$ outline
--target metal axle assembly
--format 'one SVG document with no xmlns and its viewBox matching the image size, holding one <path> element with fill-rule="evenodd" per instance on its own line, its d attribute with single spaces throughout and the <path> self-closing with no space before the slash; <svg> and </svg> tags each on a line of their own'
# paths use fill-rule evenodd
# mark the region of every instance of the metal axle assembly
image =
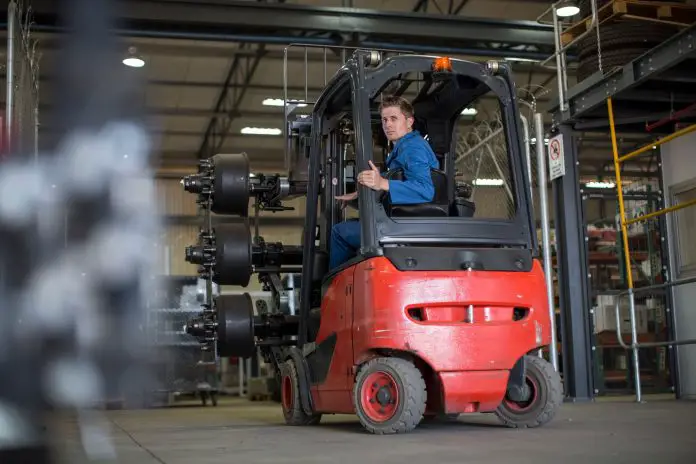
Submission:
<svg viewBox="0 0 696 464">
<path fill-rule="evenodd" d="M 306 175 L 295 165 L 290 176 L 251 174 L 246 154 L 220 154 L 199 163 L 199 172 L 182 178 L 182 185 L 187 192 L 198 195 L 197 202 L 205 214 L 207 227 L 201 228 L 197 243 L 184 249 L 186 262 L 197 265 L 199 275 L 211 283 L 247 287 L 253 274 L 257 274 L 265 289 L 270 291 L 280 312 L 271 314 L 259 307 L 255 314 L 252 301 L 248 293 L 231 295 L 209 295 L 200 314 L 188 322 L 185 330 L 200 340 L 203 351 L 215 350 L 219 356 L 250 357 L 258 345 L 282 345 L 295 343 L 290 335 L 297 333 L 298 317 L 283 309 L 289 307 L 288 296 L 279 274 L 301 274 L 302 247 L 275 242 L 266 242 L 258 233 L 253 236 L 248 219 L 250 199 L 254 201 L 254 209 L 271 212 L 290 210 L 282 201 L 307 193 Z M 239 222 L 213 224 L 212 214 L 239 216 Z"/>
</svg>

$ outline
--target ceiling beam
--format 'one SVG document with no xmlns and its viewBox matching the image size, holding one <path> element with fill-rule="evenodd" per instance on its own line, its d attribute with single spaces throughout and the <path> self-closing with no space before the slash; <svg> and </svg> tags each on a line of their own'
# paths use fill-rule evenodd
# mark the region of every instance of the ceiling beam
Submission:
<svg viewBox="0 0 696 464">
<path fill-rule="evenodd" d="M 118 18 L 121 28 L 116 33 L 125 36 L 198 40 L 220 40 L 270 44 L 307 43 L 319 46 L 342 45 L 353 47 L 386 48 L 395 50 L 497 57 L 514 57 L 536 59 L 547 59 L 554 47 L 552 27 L 530 21 L 510 21 L 447 15 L 392 12 L 350 8 L 340 8 L 234 1 L 222 3 L 151 0 L 120 0 Z M 62 32 L 57 14 L 60 3 L 53 0 L 32 0 L 35 30 L 41 32 Z M 517 46 L 522 45 L 532 48 L 523 50 L 500 47 L 501 44 Z M 312 32 L 315 36 L 299 38 L 301 32 Z"/>
<path fill-rule="evenodd" d="M 154 56 L 184 58 L 232 59 L 238 56 L 254 56 L 254 51 L 250 49 L 241 49 L 235 48 L 236 43 L 226 42 L 200 42 L 194 45 L 177 44 L 178 40 L 173 40 L 169 43 L 152 43 L 142 40 L 135 42 L 129 39 L 125 45 L 135 46 L 139 54 L 146 56 Z M 324 48 L 306 47 L 299 46 L 287 48 L 287 53 L 278 49 L 266 50 L 263 60 L 284 61 L 286 56 L 289 63 L 305 63 L 335 65 L 337 67 L 343 63 L 341 57 Z M 512 61 L 511 65 L 514 73 L 525 73 L 532 72 L 544 75 L 556 75 L 555 69 L 539 65 L 538 63 L 521 61 Z M 46 52 L 50 53 L 59 50 L 60 44 L 55 35 L 51 34 L 41 34 L 39 37 L 43 59 L 49 56 Z M 452 58 L 468 59 L 474 61 L 485 61 L 485 58 L 477 56 L 453 55 Z M 569 66 L 568 75 L 574 75 L 577 69 Z"/>
<path fill-rule="evenodd" d="M 146 81 L 147 86 L 204 89 L 219 90 L 225 85 L 217 82 L 191 81 L 187 81 L 160 79 L 156 79 Z M 268 92 L 268 98 L 281 98 L 277 93 L 283 90 L 283 85 L 280 81 L 278 85 L 256 84 L 251 83 L 247 86 L 237 83 L 230 83 L 227 88 L 234 89 L 240 89 L 244 86 L 247 91 L 258 92 Z M 315 86 L 308 86 L 306 90 L 304 86 L 298 86 L 288 85 L 287 89 L 289 93 L 300 93 L 304 94 L 305 90 L 311 95 L 317 96 L 323 91 L 323 87 Z M 49 75 L 39 79 L 43 89 L 52 84 L 56 81 Z M 546 103 L 552 100 L 548 97 L 536 97 L 536 103 Z M 490 96 L 482 96 L 480 99 L 490 100 L 494 98 Z M 0 78 L 4 78 L 4 74 L 0 74 Z M 521 97 L 525 97 L 524 93 Z"/>
<path fill-rule="evenodd" d="M 186 117 L 193 117 L 208 118 L 230 114 L 223 111 L 217 111 L 213 109 L 194 108 L 166 107 L 152 107 L 143 109 L 143 113 L 149 116 Z M 266 111 L 258 110 L 238 109 L 233 113 L 235 118 L 275 119 L 280 123 L 283 119 L 283 114 L 282 107 L 275 108 L 269 106 L 277 111 L 270 110 Z M 39 105 L 39 112 L 43 114 L 56 110 L 55 106 L 48 104 Z M 0 105 L 5 105 L 5 102 L 0 102 Z"/>
</svg>

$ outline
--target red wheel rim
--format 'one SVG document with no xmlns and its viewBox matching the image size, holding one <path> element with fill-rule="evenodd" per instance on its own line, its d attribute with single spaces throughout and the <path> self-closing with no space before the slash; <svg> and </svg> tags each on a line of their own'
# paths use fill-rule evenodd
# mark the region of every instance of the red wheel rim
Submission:
<svg viewBox="0 0 696 464">
<path fill-rule="evenodd" d="M 526 384 L 530 391 L 530 395 L 528 399 L 524 401 L 514 401 L 506 397 L 505 399 L 505 403 L 508 408 L 513 411 L 522 413 L 527 411 L 535 406 L 539 393 L 539 388 L 536 380 L 530 377 L 525 377 Z"/>
<path fill-rule="evenodd" d="M 293 405 L 293 389 L 292 380 L 289 375 L 285 375 L 282 380 L 282 392 L 281 390 L 283 408 L 287 411 L 291 410 Z"/>
<path fill-rule="evenodd" d="M 369 419 L 375 422 L 385 422 L 392 418 L 395 414 L 399 405 L 399 394 L 397 385 L 395 380 L 389 373 L 378 371 L 368 375 L 362 384 L 360 397 L 361 407 Z"/>
</svg>

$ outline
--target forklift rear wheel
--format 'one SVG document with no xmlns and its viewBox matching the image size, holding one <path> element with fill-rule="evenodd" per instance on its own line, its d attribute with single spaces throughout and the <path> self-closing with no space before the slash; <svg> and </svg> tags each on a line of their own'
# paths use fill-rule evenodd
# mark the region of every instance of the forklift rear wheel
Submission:
<svg viewBox="0 0 696 464">
<path fill-rule="evenodd" d="M 281 402 L 283 413 L 285 420 L 288 425 L 299 426 L 314 425 L 319 423 L 321 419 L 321 414 L 307 415 L 301 404 L 298 372 L 293 360 L 289 359 L 280 366 L 281 380 Z"/>
<path fill-rule="evenodd" d="M 563 390 L 560 376 L 549 362 L 536 356 L 527 355 L 525 359 L 526 369 L 525 376 L 526 384 L 529 389 L 529 397 L 524 401 L 514 401 L 506 396 L 501 404 L 497 409 L 495 413 L 500 420 L 507 426 L 513 428 L 533 428 L 542 426 L 552 420 L 563 401 Z"/>
<path fill-rule="evenodd" d="M 409 432 L 416 428 L 423 418 L 426 406 L 427 395 L 425 382 L 419 369 L 410 361 L 399 358 L 377 358 L 365 363 L 358 374 L 354 387 L 354 400 L 358 417 L 361 423 L 366 430 L 374 434 L 392 434 Z"/>
</svg>

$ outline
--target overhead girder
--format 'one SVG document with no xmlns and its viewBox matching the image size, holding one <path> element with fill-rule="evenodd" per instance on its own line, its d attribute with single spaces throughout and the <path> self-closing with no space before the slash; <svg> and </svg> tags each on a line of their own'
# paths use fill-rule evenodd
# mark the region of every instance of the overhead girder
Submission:
<svg viewBox="0 0 696 464">
<path fill-rule="evenodd" d="M 351 8 L 321 7 L 275 3 L 233 1 L 222 3 L 175 2 L 160 0 L 121 0 L 119 4 L 120 34 L 127 36 L 279 44 L 303 42 L 319 45 L 341 45 L 343 35 L 349 35 L 355 47 L 376 48 L 389 48 L 425 52 L 546 59 L 554 49 L 553 28 L 530 21 L 518 21 L 471 18 L 458 15 L 391 12 Z M 56 2 L 52 0 L 34 0 L 32 4 L 36 31 L 59 31 Z M 307 37 L 298 37 L 305 32 Z"/>
</svg>

